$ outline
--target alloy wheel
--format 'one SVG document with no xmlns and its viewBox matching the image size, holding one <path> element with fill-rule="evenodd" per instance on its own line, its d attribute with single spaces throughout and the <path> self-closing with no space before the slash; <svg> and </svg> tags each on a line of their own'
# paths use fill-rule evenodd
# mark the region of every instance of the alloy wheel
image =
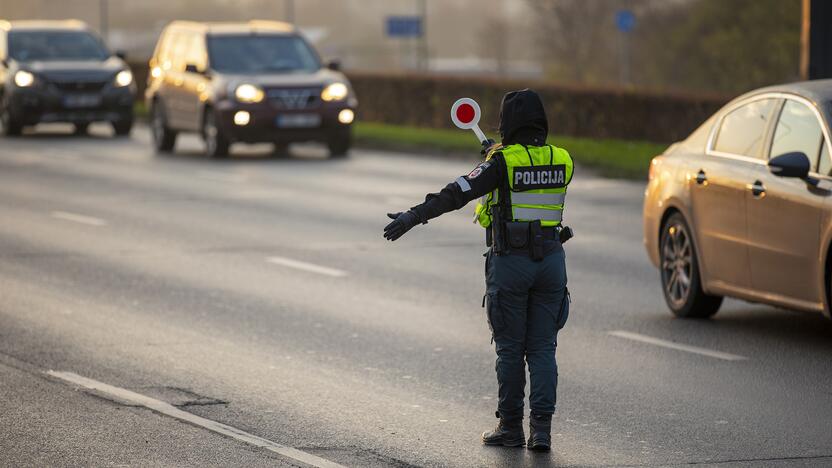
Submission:
<svg viewBox="0 0 832 468">
<path fill-rule="evenodd" d="M 693 251 L 689 234 L 685 226 L 675 223 L 668 226 L 663 240 L 661 265 L 663 283 L 667 296 L 675 305 L 680 306 L 686 302 L 691 290 L 691 282 L 693 271 Z"/>
</svg>

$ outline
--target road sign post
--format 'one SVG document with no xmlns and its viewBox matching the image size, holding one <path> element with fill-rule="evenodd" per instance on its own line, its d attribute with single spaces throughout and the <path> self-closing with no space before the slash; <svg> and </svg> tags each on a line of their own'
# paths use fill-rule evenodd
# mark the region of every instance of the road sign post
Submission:
<svg viewBox="0 0 832 468">
<path fill-rule="evenodd" d="M 411 39 L 416 40 L 424 37 L 424 16 L 403 16 L 387 16 L 385 23 L 385 32 L 388 37 L 396 39 L 402 39 L 402 46 L 403 51 L 402 55 L 404 56 L 405 46 L 413 42 L 403 40 Z M 423 56 L 423 52 L 417 50 L 418 56 Z M 413 61 L 419 61 L 418 57 Z M 422 47 L 424 45 L 422 40 Z"/>
<path fill-rule="evenodd" d="M 616 26 L 621 34 L 619 45 L 619 64 L 620 74 L 619 78 L 622 85 L 629 84 L 631 80 L 630 65 L 630 36 L 636 25 L 636 15 L 630 10 L 620 10 L 616 12 L 615 19 Z"/>
<path fill-rule="evenodd" d="M 487 138 L 478 125 L 481 115 L 480 107 L 474 99 L 466 98 L 460 98 L 452 105 L 451 112 L 451 118 L 453 122 L 458 128 L 466 130 L 472 130 L 481 143 L 485 143 Z"/>
</svg>

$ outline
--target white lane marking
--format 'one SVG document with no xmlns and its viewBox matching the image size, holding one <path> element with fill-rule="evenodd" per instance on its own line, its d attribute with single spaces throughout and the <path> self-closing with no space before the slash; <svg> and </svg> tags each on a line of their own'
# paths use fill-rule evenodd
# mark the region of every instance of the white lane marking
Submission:
<svg viewBox="0 0 832 468">
<path fill-rule="evenodd" d="M 94 226 L 103 226 L 107 224 L 105 220 L 97 218 L 73 213 L 61 211 L 54 211 L 50 214 L 53 218 Z"/>
<path fill-rule="evenodd" d="M 345 271 L 313 264 L 290 259 L 283 257 L 272 256 L 265 259 L 267 262 L 279 265 L 302 270 L 316 273 L 334 277 L 343 277 L 349 275 Z"/>
<path fill-rule="evenodd" d="M 743 356 L 727 353 L 689 345 L 681 344 L 644 335 L 620 330 L 608 331 L 609 335 L 640 342 L 691 353 L 724 360 L 731 361 L 747 360 L 748 358 Z"/>
<path fill-rule="evenodd" d="M 204 418 L 179 409 L 170 404 L 123 388 L 117 387 L 72 373 L 49 370 L 46 374 L 72 384 L 109 395 L 118 400 L 145 407 L 163 415 L 174 418 L 257 447 L 263 448 L 294 460 L 319 468 L 345 468 L 341 465 L 291 447 L 282 445 L 219 422 Z"/>
</svg>

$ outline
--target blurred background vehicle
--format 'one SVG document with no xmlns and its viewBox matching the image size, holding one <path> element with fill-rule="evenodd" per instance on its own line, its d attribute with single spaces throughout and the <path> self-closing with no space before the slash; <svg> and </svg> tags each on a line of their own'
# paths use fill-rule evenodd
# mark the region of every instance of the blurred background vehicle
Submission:
<svg viewBox="0 0 832 468">
<path fill-rule="evenodd" d="M 724 295 L 795 309 L 824 312 L 828 317 L 831 274 L 830 253 L 832 246 L 832 163 L 830 159 L 830 105 L 832 101 L 832 79 L 763 88 L 743 95 L 725 106 L 685 140 L 674 145 L 652 161 L 644 208 L 644 239 L 651 261 L 660 269 L 664 295 L 672 313 L 685 317 L 707 317 L 716 313 Z"/>
<path fill-rule="evenodd" d="M 0 119 L 5 135 L 20 135 L 24 127 L 44 122 L 66 122 L 74 124 L 76 133 L 83 134 L 91 122 L 109 122 L 118 136 L 129 135 L 133 124 L 133 107 L 136 90 L 132 73 L 123 59 L 125 55 L 111 53 L 100 38 L 82 22 L 74 20 L 61 21 L 36 21 L 0 22 Z"/>
<path fill-rule="evenodd" d="M 314 141 L 326 143 L 332 156 L 345 156 L 351 144 L 351 131 L 357 100 L 346 77 L 338 71 L 339 65 L 335 62 L 324 65 L 315 51 L 291 24 L 271 21 L 252 21 L 244 23 L 201 23 L 176 21 L 164 29 L 150 62 L 146 102 L 150 111 L 154 145 L 158 152 L 173 150 L 178 132 L 199 132 L 205 140 L 206 153 L 213 157 L 226 156 L 232 142 L 274 142 L 279 153 L 291 142 Z"/>
</svg>

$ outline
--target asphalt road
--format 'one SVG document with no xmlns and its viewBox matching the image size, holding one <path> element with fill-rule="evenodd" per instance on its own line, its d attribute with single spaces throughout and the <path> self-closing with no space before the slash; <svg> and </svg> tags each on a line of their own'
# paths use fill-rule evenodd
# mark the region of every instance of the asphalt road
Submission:
<svg viewBox="0 0 832 468">
<path fill-rule="evenodd" d="M 673 320 L 662 301 L 657 273 L 648 262 L 641 243 L 641 183 L 606 180 L 577 169 L 565 216 L 578 234 L 566 247 L 573 302 L 569 321 L 559 337 L 560 386 L 551 454 L 480 446 L 479 433 L 494 426 L 495 392 L 494 355 L 483 311 L 483 234 L 467 209 L 421 225 L 393 244 L 381 238 L 386 213 L 413 205 L 472 167 L 466 162 L 355 150 L 348 160 L 330 161 L 318 148 L 299 148 L 287 159 L 257 146 L 226 162 L 204 159 L 196 138 L 182 138 L 177 156 L 152 155 L 146 129 L 137 128 L 132 139 L 116 140 L 101 134 L 73 138 L 55 126 L 33 136 L 0 140 L 0 465 L 246 465 L 301 465 L 296 460 L 122 400 L 45 373 L 50 370 L 74 374 L 175 405 L 170 406 L 266 440 L 348 466 L 622 466 L 714 465 L 723 466 L 832 466 L 832 324 L 821 317 L 729 300 L 713 321 Z"/>
</svg>

